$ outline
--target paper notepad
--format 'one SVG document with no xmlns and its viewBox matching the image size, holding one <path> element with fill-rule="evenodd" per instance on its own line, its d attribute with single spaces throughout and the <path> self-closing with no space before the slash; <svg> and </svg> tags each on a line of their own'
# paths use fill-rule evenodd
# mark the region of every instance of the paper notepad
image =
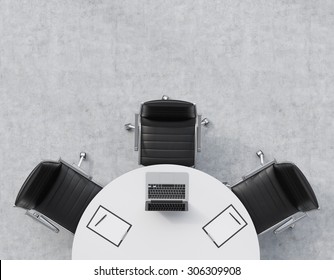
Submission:
<svg viewBox="0 0 334 280">
<path fill-rule="evenodd" d="M 121 218 L 104 207 L 100 205 L 92 217 L 87 226 L 91 230 L 106 240 L 110 242 L 115 246 L 119 247 L 122 242 L 129 231 L 132 225 Z"/>
<path fill-rule="evenodd" d="M 247 223 L 234 207 L 233 205 L 230 205 L 215 217 L 202 228 L 218 248 L 220 247 L 233 237 L 247 225 Z"/>
</svg>

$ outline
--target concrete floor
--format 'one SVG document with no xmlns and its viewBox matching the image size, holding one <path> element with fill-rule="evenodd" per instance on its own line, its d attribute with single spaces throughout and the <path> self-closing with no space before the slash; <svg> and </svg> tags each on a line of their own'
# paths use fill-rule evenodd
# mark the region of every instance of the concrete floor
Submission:
<svg viewBox="0 0 334 280">
<path fill-rule="evenodd" d="M 261 259 L 334 259 L 334 173 L 331 166 L 334 158 L 334 84 L 334 1 L 295 0 L 237 1 L 233 0 L 211 1 L 178 0 L 166 1 L 55 0 L 45 1 L 0 0 L 0 146 L 1 152 L 0 171 L 0 259 L 70 259 L 73 236 L 65 231 L 57 235 L 23 215 L 24 211 L 11 207 L 24 180 L 35 165 L 43 159 L 56 159 L 60 156 L 70 162 L 77 162 L 79 151 L 86 150 L 90 159 L 82 165 L 101 183 L 105 184 L 120 175 L 137 167 L 137 155 L 133 150 L 133 135 L 124 130 L 123 124 L 133 120 L 141 102 L 159 98 L 164 94 L 196 103 L 200 112 L 212 121 L 211 126 L 203 131 L 203 151 L 199 154 L 197 167 L 223 181 L 236 182 L 240 176 L 259 165 L 255 153 L 260 147 L 265 153 L 268 160 L 274 157 L 279 161 L 293 161 L 301 168 L 313 187 L 322 209 L 312 214 L 293 229 L 276 236 L 270 234 L 260 237 Z"/>
</svg>

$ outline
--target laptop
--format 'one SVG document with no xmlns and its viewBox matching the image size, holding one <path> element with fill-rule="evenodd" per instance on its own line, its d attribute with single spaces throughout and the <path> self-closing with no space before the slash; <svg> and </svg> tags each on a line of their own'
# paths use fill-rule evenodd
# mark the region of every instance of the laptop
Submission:
<svg viewBox="0 0 334 280">
<path fill-rule="evenodd" d="M 146 197 L 145 211 L 188 211 L 189 182 L 189 174 L 185 172 L 146 172 L 146 189 L 145 193 Z"/>
</svg>

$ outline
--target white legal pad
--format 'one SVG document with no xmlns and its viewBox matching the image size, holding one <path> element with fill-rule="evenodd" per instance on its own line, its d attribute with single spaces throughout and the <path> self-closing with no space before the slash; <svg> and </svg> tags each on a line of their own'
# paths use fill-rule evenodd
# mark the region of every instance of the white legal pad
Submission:
<svg viewBox="0 0 334 280">
<path fill-rule="evenodd" d="M 233 237 L 247 225 L 247 223 L 238 212 L 233 205 L 230 205 L 226 208 L 209 222 L 202 228 L 211 239 L 218 248 L 220 247 Z"/>
<path fill-rule="evenodd" d="M 132 225 L 121 218 L 104 207 L 100 205 L 92 217 L 87 226 L 91 230 L 106 240 L 110 242 L 116 246 L 119 247 L 122 242 L 130 229 Z"/>
</svg>

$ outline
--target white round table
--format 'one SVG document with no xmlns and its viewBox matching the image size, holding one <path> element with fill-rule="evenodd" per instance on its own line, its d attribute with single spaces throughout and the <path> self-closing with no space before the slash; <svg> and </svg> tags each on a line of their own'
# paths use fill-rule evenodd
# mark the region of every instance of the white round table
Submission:
<svg viewBox="0 0 334 280">
<path fill-rule="evenodd" d="M 201 171 L 191 168 L 175 165 L 154 165 L 133 170 L 115 179 L 102 189 L 91 202 L 85 211 L 78 225 L 74 238 L 72 253 L 72 259 L 155 259 L 159 260 L 190 259 L 260 259 L 258 238 L 250 216 L 243 205 L 229 188 L 213 177 Z M 182 212 L 167 212 L 145 211 L 145 180 L 146 172 L 187 172 L 189 176 L 189 210 Z M 122 242 L 118 242 L 117 237 L 108 237 L 116 231 L 126 230 L 127 234 L 123 237 Z M 107 213 L 108 219 L 104 219 Z"/>
</svg>

